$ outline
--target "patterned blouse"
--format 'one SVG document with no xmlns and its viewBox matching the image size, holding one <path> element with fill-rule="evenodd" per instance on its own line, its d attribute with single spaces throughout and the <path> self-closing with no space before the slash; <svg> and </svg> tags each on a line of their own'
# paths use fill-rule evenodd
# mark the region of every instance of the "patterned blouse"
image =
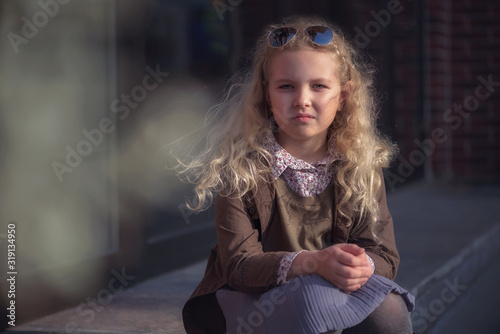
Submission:
<svg viewBox="0 0 500 334">
<path fill-rule="evenodd" d="M 274 178 L 277 179 L 283 174 L 283 178 L 292 189 L 303 197 L 314 196 L 320 194 L 330 183 L 333 176 L 333 162 L 339 158 L 329 154 L 321 160 L 311 163 L 306 162 L 300 159 L 294 157 L 278 144 L 274 136 L 269 136 L 271 137 L 266 144 L 268 150 L 273 157 L 274 163 L 271 169 Z"/>
</svg>

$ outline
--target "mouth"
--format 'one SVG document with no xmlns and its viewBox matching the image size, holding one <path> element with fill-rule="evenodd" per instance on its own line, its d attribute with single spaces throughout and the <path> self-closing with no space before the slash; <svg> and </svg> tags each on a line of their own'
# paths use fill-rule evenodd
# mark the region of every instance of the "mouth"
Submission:
<svg viewBox="0 0 500 334">
<path fill-rule="evenodd" d="M 305 114 L 298 114 L 292 118 L 293 120 L 302 121 L 308 121 L 314 119 L 315 117 L 311 116 L 313 115 Z"/>
</svg>

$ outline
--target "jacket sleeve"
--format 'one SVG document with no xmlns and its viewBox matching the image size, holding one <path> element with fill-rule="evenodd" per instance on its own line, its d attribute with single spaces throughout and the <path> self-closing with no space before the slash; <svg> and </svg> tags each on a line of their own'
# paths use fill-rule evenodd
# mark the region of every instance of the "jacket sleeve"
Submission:
<svg viewBox="0 0 500 334">
<path fill-rule="evenodd" d="M 367 254 L 373 259 L 375 266 L 375 274 L 383 276 L 389 279 L 394 280 L 396 276 L 400 258 L 396 246 L 393 223 L 392 217 L 387 207 L 385 186 L 382 173 L 380 172 L 382 183 L 377 196 L 379 207 L 380 216 L 375 229 L 378 241 L 373 237 L 370 231 L 367 227 L 363 229 L 354 236 L 349 237 L 355 240 L 349 240 L 349 242 L 354 242 L 365 249 Z"/>
<path fill-rule="evenodd" d="M 215 220 L 218 242 L 220 260 L 225 280 L 229 286 L 238 291 L 246 293 L 262 293 L 277 285 L 277 276 L 281 260 L 288 252 L 264 252 L 260 240 L 260 225 L 259 221 L 252 221 L 246 211 L 242 200 L 227 197 L 217 196 L 215 202 Z"/>
</svg>

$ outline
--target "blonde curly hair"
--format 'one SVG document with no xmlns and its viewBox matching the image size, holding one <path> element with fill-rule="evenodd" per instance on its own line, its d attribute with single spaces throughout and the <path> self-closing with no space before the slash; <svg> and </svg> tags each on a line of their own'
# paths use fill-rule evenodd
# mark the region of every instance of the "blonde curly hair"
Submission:
<svg viewBox="0 0 500 334">
<path fill-rule="evenodd" d="M 251 191 L 255 191 L 259 179 L 268 179 L 273 156 L 265 149 L 265 142 L 270 132 L 269 111 L 266 101 L 264 83 L 268 80 L 269 64 L 275 55 L 286 50 L 296 50 L 311 49 L 332 54 L 337 64 L 339 81 L 342 88 L 350 81 L 350 90 L 341 112 L 337 114 L 329 130 L 328 149 L 342 158 L 334 176 L 334 181 L 342 190 L 342 195 L 337 209 L 344 218 L 354 234 L 367 224 L 376 238 L 375 228 L 379 215 L 377 196 L 383 181 L 380 171 L 381 167 L 387 167 L 396 150 L 395 146 L 381 136 L 376 129 L 376 116 L 378 109 L 373 88 L 373 71 L 365 62 L 361 61 L 356 50 L 345 40 L 345 36 L 339 28 L 320 18 L 300 17 L 292 17 L 284 20 L 281 24 L 268 26 L 258 40 L 254 53 L 252 69 L 244 75 L 243 81 L 238 75 L 230 79 L 224 100 L 209 111 L 205 124 L 208 133 L 202 137 L 205 141 L 202 149 L 198 152 L 178 161 L 176 169 L 181 179 L 195 184 L 195 198 L 188 206 L 195 211 L 207 208 L 212 203 L 213 193 L 240 198 Z M 291 27 L 302 30 L 310 26 L 328 26 L 334 33 L 333 42 L 322 47 L 315 44 L 303 34 L 298 34 L 287 44 L 280 48 L 272 48 L 268 42 L 268 36 L 273 30 L 283 27 Z M 348 207 L 358 214 L 356 220 L 348 214 Z"/>
</svg>

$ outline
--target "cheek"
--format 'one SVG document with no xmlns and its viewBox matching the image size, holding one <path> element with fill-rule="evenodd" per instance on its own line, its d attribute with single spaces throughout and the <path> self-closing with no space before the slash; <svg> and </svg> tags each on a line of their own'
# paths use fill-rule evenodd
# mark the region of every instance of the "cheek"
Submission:
<svg viewBox="0 0 500 334">
<path fill-rule="evenodd" d="M 322 105 L 320 107 L 318 104 L 318 109 L 320 109 L 320 113 L 324 121 L 329 123 L 333 122 L 333 121 L 336 116 L 339 103 L 338 102 L 338 96 L 334 96 L 336 97 L 329 97 L 329 98 L 322 101 Z"/>
<path fill-rule="evenodd" d="M 336 110 L 334 110 L 329 116 L 329 123 L 332 123 L 336 116 Z"/>
<path fill-rule="evenodd" d="M 270 101 L 271 109 L 273 113 L 285 113 L 288 108 L 289 107 L 291 102 L 287 99 L 285 95 L 281 94 L 281 95 L 270 96 Z"/>
<path fill-rule="evenodd" d="M 327 113 L 336 112 L 338 105 L 339 98 L 336 96 L 335 96 L 330 95 L 319 98 L 316 102 L 316 108 L 320 109 L 325 112 Z"/>
<path fill-rule="evenodd" d="M 273 105 L 271 112 L 275 121 L 280 128 L 286 127 L 286 124 L 288 124 L 288 120 L 287 116 L 286 109 L 284 106 L 280 105 Z"/>
<path fill-rule="evenodd" d="M 280 112 L 280 109 L 276 108 L 273 107 L 272 113 L 274 118 L 279 127 L 280 126 L 285 124 L 285 116 L 283 112 Z"/>
</svg>

